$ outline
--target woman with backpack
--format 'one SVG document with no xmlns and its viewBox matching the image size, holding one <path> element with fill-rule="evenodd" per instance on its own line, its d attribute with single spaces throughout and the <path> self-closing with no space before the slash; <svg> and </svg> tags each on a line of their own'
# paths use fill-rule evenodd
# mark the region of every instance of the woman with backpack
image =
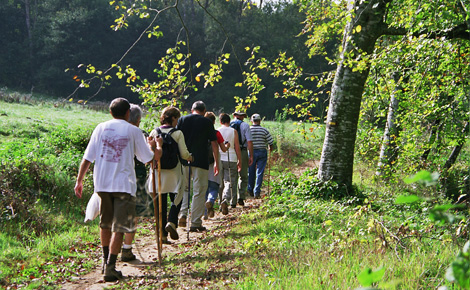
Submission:
<svg viewBox="0 0 470 290">
<path fill-rule="evenodd" d="M 192 162 L 192 157 L 186 146 L 182 131 L 175 129 L 181 114 L 178 108 L 169 106 L 163 109 L 160 119 L 161 126 L 153 130 L 150 134 L 151 137 L 161 135 L 163 141 L 161 163 L 161 190 L 158 190 L 158 182 L 156 182 L 157 186 L 157 192 L 162 192 L 162 224 L 165 225 L 163 232 L 163 243 L 169 244 L 167 237 L 169 233 L 172 240 L 178 240 L 179 236 L 176 230 L 178 222 L 178 215 L 181 207 L 183 179 L 182 167 L 179 158 Z M 153 182 L 151 173 L 149 175 L 147 186 L 149 193 L 152 194 L 153 190 L 152 186 Z M 167 218 L 167 204 L 168 194 L 172 203 Z"/>
</svg>

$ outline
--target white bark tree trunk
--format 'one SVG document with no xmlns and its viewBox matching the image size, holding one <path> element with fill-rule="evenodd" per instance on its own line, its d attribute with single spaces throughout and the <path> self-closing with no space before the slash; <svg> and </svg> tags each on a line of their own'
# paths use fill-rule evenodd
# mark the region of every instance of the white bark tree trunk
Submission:
<svg viewBox="0 0 470 290">
<path fill-rule="evenodd" d="M 347 24 L 343 38 L 342 50 L 331 93 L 326 124 L 326 131 L 319 168 L 318 176 L 322 180 L 332 180 L 350 187 L 352 183 L 354 155 L 357 128 L 364 86 L 369 73 L 369 65 L 361 69 L 357 65 L 372 53 L 377 39 L 382 35 L 385 28 L 384 19 L 387 1 L 375 0 L 367 1 L 355 0 L 351 8 L 354 13 L 351 21 Z"/>
</svg>

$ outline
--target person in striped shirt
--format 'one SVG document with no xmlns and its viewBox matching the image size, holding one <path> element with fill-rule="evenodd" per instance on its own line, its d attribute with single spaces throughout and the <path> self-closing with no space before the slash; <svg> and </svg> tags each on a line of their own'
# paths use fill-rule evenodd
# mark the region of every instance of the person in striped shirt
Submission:
<svg viewBox="0 0 470 290">
<path fill-rule="evenodd" d="M 261 198 L 261 187 L 263 179 L 264 171 L 268 160 L 267 147 L 271 152 L 273 149 L 273 139 L 271 135 L 268 130 L 260 125 L 261 121 L 261 118 L 259 114 L 253 114 L 251 118 L 252 124 L 253 124 L 250 128 L 252 137 L 253 147 L 253 162 L 249 168 L 248 188 L 248 192 L 254 195 L 255 198 Z"/>
</svg>

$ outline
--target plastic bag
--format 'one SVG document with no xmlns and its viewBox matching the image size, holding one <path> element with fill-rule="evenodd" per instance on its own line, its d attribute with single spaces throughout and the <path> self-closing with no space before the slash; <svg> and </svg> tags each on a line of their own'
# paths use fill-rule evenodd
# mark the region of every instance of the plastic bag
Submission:
<svg viewBox="0 0 470 290">
<path fill-rule="evenodd" d="M 87 205 L 84 222 L 92 221 L 93 220 L 99 215 L 100 211 L 101 203 L 101 199 L 97 193 L 95 193 L 97 192 L 93 193 Z"/>
</svg>

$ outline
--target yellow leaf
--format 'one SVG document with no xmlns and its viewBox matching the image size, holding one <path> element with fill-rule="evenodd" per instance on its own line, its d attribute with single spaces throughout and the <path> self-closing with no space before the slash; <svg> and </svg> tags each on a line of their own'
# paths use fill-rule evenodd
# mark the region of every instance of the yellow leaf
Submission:
<svg viewBox="0 0 470 290">
<path fill-rule="evenodd" d="M 195 80 L 198 82 L 200 82 L 200 77 L 198 76 L 196 76 Z"/>
<path fill-rule="evenodd" d="M 82 100 L 80 100 L 76 103 L 80 103 L 78 104 L 85 102 Z"/>
<path fill-rule="evenodd" d="M 70 97 L 69 102 L 73 102 L 73 98 L 71 98 Z"/>
<path fill-rule="evenodd" d="M 358 25 L 356 28 L 356 32 L 359 33 L 362 29 L 361 25 Z"/>
</svg>

